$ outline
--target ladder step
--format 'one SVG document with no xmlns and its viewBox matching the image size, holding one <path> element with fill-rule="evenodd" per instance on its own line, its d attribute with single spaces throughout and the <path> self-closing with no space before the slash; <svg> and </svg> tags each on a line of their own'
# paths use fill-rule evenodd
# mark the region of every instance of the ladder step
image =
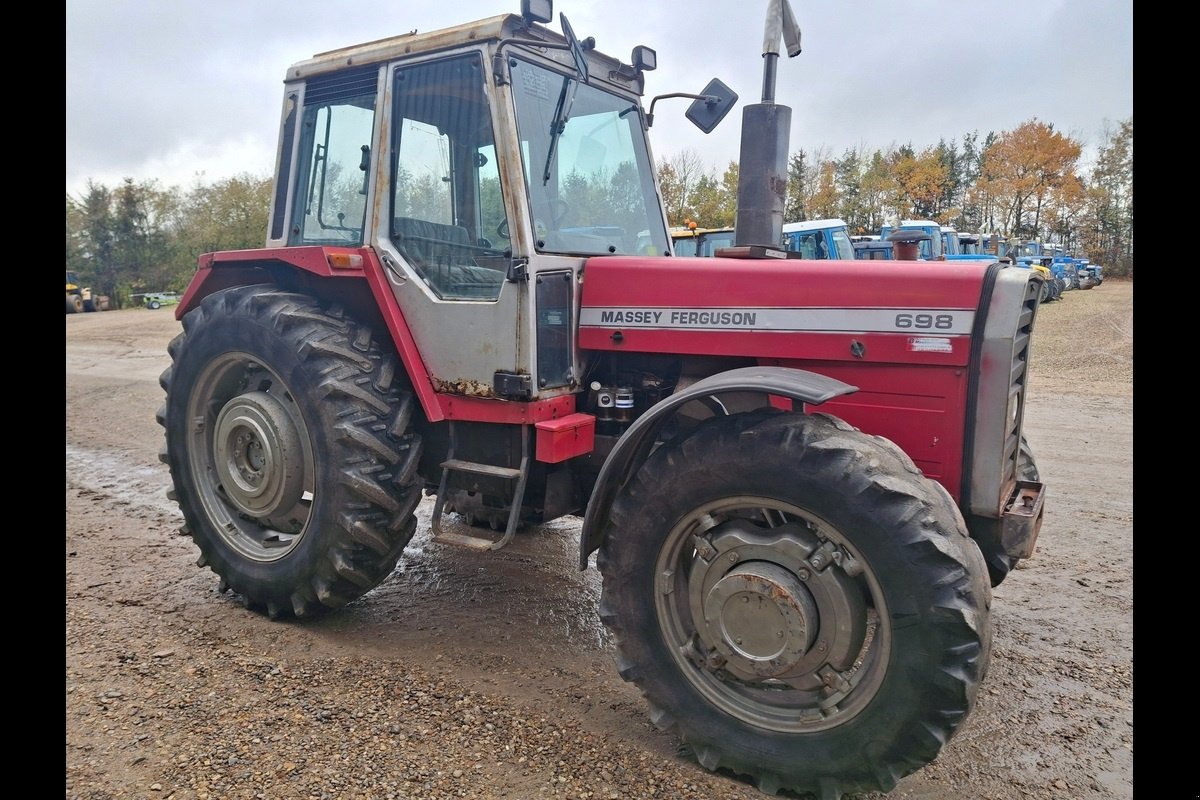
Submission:
<svg viewBox="0 0 1200 800">
<path fill-rule="evenodd" d="M 442 469 L 486 475 L 496 477 L 513 479 L 521 477 L 521 470 L 493 465 L 454 459 L 450 459 L 441 464 Z"/>
</svg>

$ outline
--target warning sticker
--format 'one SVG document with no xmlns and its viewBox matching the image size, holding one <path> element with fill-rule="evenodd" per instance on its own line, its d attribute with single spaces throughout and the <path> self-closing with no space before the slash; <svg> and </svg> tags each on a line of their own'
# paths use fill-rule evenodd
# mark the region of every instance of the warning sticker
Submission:
<svg viewBox="0 0 1200 800">
<path fill-rule="evenodd" d="M 930 352 L 949 353 L 953 352 L 952 344 L 950 339 L 938 337 L 917 337 L 908 339 L 909 350 L 915 352 Z"/>
</svg>

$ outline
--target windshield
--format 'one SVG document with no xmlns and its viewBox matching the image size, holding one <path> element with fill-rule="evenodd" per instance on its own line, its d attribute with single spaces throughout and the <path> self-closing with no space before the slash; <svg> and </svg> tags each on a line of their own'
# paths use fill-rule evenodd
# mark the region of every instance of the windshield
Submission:
<svg viewBox="0 0 1200 800">
<path fill-rule="evenodd" d="M 834 242 L 835 258 L 840 259 L 848 259 L 852 260 L 856 258 L 852 241 L 845 229 L 835 229 L 831 233 Z"/>
<path fill-rule="evenodd" d="M 529 62 L 514 60 L 511 68 L 525 177 L 534 223 L 537 250 L 544 252 L 578 254 L 663 254 L 668 252 L 668 240 L 640 117 L 635 103 Z"/>
</svg>

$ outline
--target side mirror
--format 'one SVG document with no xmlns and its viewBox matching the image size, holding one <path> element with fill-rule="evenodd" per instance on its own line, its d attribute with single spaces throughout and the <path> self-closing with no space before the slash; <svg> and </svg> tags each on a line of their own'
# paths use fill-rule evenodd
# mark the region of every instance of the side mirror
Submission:
<svg viewBox="0 0 1200 800">
<path fill-rule="evenodd" d="M 709 133 L 724 119 L 738 99 L 738 95 L 729 87 L 718 79 L 714 77 L 708 84 L 689 108 L 685 115 L 690 120 L 704 133 Z"/>
<path fill-rule="evenodd" d="M 595 46 L 591 37 L 583 42 L 578 39 L 564 14 L 560 14 L 560 20 L 563 32 L 568 44 L 568 49 L 574 61 L 579 77 L 579 82 L 584 85 L 588 84 L 589 70 L 585 50 Z"/>
</svg>

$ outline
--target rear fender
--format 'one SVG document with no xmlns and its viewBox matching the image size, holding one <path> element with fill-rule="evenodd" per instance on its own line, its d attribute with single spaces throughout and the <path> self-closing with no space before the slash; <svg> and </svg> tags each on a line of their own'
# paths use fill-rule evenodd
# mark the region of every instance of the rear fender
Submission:
<svg viewBox="0 0 1200 800">
<path fill-rule="evenodd" d="M 635 473 L 648 456 L 664 424 L 690 401 L 733 393 L 757 392 L 769 396 L 783 397 L 809 405 L 818 405 L 836 397 L 856 392 L 857 387 L 826 376 L 806 371 L 781 367 L 755 366 L 725 371 L 703 379 L 661 401 L 636 419 L 618 441 L 602 466 L 586 510 L 581 534 L 580 569 L 586 569 L 589 556 L 602 545 L 613 501 L 619 491 Z"/>
<path fill-rule="evenodd" d="M 180 320 L 209 294 L 235 286 L 272 283 L 289 290 L 305 292 L 328 302 L 341 304 L 358 319 L 389 333 L 427 419 L 434 423 L 448 418 L 433 388 L 412 334 L 384 275 L 384 268 L 372 248 L 316 246 L 304 246 L 214 252 L 200 255 L 196 274 L 176 309 L 175 316 Z"/>
</svg>

